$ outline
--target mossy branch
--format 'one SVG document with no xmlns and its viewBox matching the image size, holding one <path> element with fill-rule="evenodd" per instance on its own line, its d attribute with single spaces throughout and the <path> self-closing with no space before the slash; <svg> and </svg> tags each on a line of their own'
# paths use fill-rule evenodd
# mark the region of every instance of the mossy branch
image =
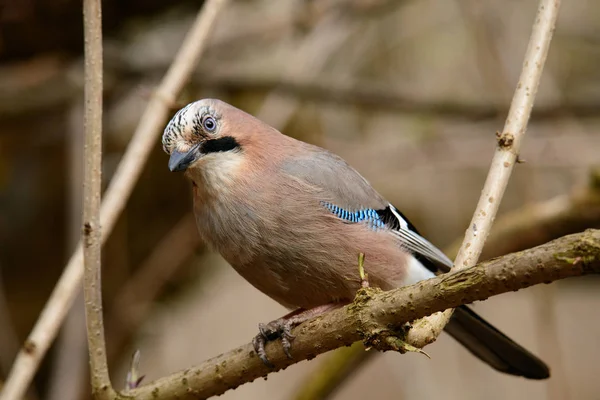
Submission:
<svg viewBox="0 0 600 400">
<path fill-rule="evenodd" d="M 136 399 L 188 399 L 205 398 L 217 395 L 306 359 L 311 359 L 322 353 L 360 341 L 367 341 L 371 346 L 388 351 L 387 338 L 395 335 L 405 323 L 436 312 L 485 299 L 495 295 L 561 279 L 600 272 L 600 230 L 589 230 L 585 232 L 563 237 L 537 247 L 484 262 L 474 267 L 455 271 L 409 286 L 385 292 L 369 288 L 360 289 L 354 303 L 306 322 L 294 329 L 293 361 L 286 357 L 279 342 L 269 343 L 266 348 L 268 357 L 276 367 L 271 370 L 258 359 L 250 343 L 204 362 L 197 366 L 161 379 L 127 393 Z"/>
</svg>

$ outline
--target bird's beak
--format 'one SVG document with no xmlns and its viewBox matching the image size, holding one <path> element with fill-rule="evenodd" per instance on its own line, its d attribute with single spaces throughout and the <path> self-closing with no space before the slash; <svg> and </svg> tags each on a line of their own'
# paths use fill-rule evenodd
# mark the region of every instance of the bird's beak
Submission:
<svg viewBox="0 0 600 400">
<path fill-rule="evenodd" d="M 168 166 L 171 172 L 175 172 L 184 171 L 202 155 L 199 150 L 200 144 L 198 144 L 190 149 L 189 151 L 183 153 L 175 150 L 172 151 L 170 157 L 169 161 Z"/>
</svg>

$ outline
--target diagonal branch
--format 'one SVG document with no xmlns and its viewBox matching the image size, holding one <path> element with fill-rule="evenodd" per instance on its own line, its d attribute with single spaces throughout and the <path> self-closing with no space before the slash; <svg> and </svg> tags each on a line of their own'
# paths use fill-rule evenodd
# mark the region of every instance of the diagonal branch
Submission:
<svg viewBox="0 0 600 400">
<path fill-rule="evenodd" d="M 503 131 L 497 134 L 497 147 L 480 198 L 454 263 L 454 269 L 468 268 L 476 264 L 489 234 L 514 166 L 520 151 L 521 142 L 524 137 L 554 30 L 560 4 L 560 0 L 540 0 L 537 14 L 535 18 L 520 77 L 510 107 Z M 452 309 L 439 314 L 433 315 L 419 322 L 417 329 L 411 329 L 406 338 L 408 343 L 419 348 L 436 340 L 448 322 L 452 314 Z"/>
<path fill-rule="evenodd" d="M 560 2 L 556 0 L 541 0 L 538 12 L 526 54 L 521 74 L 502 133 L 498 135 L 496 151 L 480 198 L 475 212 L 455 261 L 455 268 L 466 268 L 475 265 L 480 255 L 496 215 L 518 155 L 536 95 L 553 32 Z"/>
<path fill-rule="evenodd" d="M 224 7 L 226 0 L 207 0 L 190 31 L 187 35 L 175 59 L 142 116 L 140 122 L 111 182 L 102 204 L 100 222 L 103 227 L 102 242 L 106 241 L 126 203 L 167 118 L 172 105 L 190 76 L 206 46 L 208 38 L 218 14 Z M 10 374 L 0 395 L 0 400 L 9 400 L 21 398 L 49 347 L 73 302 L 81 284 L 83 273 L 83 254 L 81 244 L 72 256 L 37 322 L 16 359 Z"/>
<path fill-rule="evenodd" d="M 486 299 L 495 295 L 561 279 L 600 272 L 600 230 L 589 230 L 582 233 L 570 235 L 522 252 L 511 254 L 482 263 L 474 267 L 455 271 L 409 286 L 386 292 L 370 289 L 361 289 L 353 303 L 345 307 L 328 313 L 298 326 L 292 333 L 297 337 L 294 341 L 293 361 L 287 358 L 279 342 L 269 343 L 266 348 L 268 357 L 275 366 L 274 370 L 266 367 L 256 355 L 250 343 L 206 361 L 195 367 L 160 379 L 150 384 L 126 393 L 138 400 L 206 398 L 217 395 L 306 359 L 311 359 L 322 353 L 363 340 L 368 344 L 383 349 L 389 348 L 386 344 L 395 334 L 389 327 L 401 327 L 403 323 L 414 320 L 435 312 Z"/>
</svg>

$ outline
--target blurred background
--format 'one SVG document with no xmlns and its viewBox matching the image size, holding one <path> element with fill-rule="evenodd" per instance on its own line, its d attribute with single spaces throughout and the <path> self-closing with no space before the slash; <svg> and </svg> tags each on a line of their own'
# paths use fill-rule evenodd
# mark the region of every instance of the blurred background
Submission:
<svg viewBox="0 0 600 400">
<path fill-rule="evenodd" d="M 206 53 L 176 107 L 203 97 L 218 97 L 257 116 L 291 136 L 325 147 L 341 155 L 411 219 L 432 242 L 445 250 L 464 233 L 480 193 L 494 149 L 495 131 L 502 130 L 534 19 L 537 1 L 327 0 L 232 0 L 219 19 Z M 29 332 L 77 243 L 81 220 L 83 80 L 81 2 L 73 0 L 0 1 L 0 383 L 6 376 L 17 350 Z M 170 174 L 157 137 L 155 149 L 103 252 L 103 283 L 110 364 L 115 387 L 122 388 L 130 355 L 139 347 L 146 381 L 183 369 L 249 341 L 257 333 L 257 324 L 279 317 L 287 311 L 247 284 L 218 256 L 200 244 L 191 218 L 191 189 L 182 174 Z M 502 375 L 482 364 L 445 335 L 426 349 L 432 360 L 417 354 L 378 354 L 345 380 L 330 399 L 600 399 L 598 372 L 600 330 L 598 280 L 590 276 L 497 296 L 474 308 L 510 336 L 551 364 L 553 378 L 539 383 Z M 516 166 L 495 230 L 510 225 L 514 230 L 486 247 L 485 258 L 539 244 L 560 235 L 600 226 L 598 186 L 590 177 L 600 160 L 600 1 L 574 0 L 564 3 L 520 159 L 527 161 Z M 105 55 L 104 181 L 109 182 L 149 99 L 195 17 L 199 6 L 197 1 L 104 0 Z M 87 354 L 82 305 L 79 300 L 45 361 L 27 398 L 59 400 L 87 399 Z M 329 354 L 227 392 L 222 399 L 294 399 L 307 386 Z M 519 231 L 520 221 L 533 220 L 534 224 Z"/>
</svg>

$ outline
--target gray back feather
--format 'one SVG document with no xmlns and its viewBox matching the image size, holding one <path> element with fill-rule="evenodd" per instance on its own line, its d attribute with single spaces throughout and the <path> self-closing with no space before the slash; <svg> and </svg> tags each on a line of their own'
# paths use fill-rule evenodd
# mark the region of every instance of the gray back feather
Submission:
<svg viewBox="0 0 600 400">
<path fill-rule="evenodd" d="M 354 169 L 350 166 L 340 157 L 326 150 L 302 142 L 303 147 L 302 156 L 292 157 L 284 161 L 281 166 L 283 172 L 288 175 L 304 182 L 321 190 L 323 195 L 322 201 L 330 201 L 341 207 L 351 210 L 370 208 L 377 210 L 385 208 L 389 203 Z"/>
<path fill-rule="evenodd" d="M 302 157 L 291 157 L 282 164 L 283 172 L 314 187 L 321 197 L 317 200 L 330 202 L 338 206 L 351 211 L 366 209 L 383 210 L 389 206 L 400 223 L 400 227 L 396 230 L 392 230 L 392 234 L 398 238 L 402 247 L 414 254 L 419 254 L 433 262 L 444 271 L 448 271 L 453 265 L 452 261 L 436 247 L 416 232 L 409 230 L 408 224 L 389 202 L 384 199 L 358 172 L 338 156 L 318 147 L 302 143 L 305 148 Z"/>
</svg>

